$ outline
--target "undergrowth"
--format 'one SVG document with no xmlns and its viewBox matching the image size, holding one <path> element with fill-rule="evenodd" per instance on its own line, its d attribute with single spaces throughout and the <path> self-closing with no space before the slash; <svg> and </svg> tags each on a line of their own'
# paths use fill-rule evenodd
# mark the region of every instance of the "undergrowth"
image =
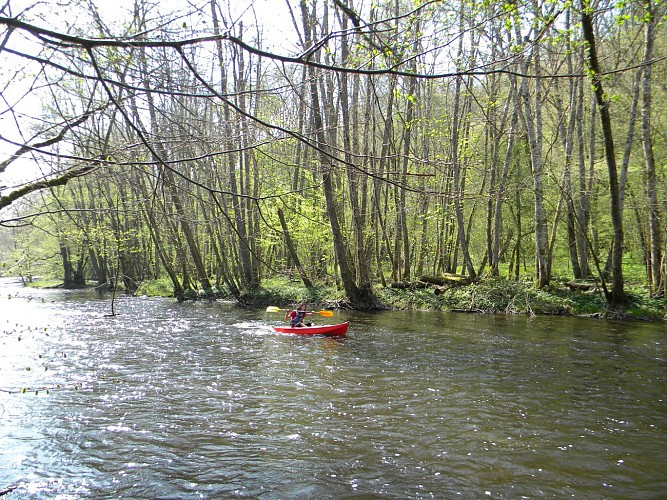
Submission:
<svg viewBox="0 0 667 500">
<path fill-rule="evenodd" d="M 408 290 L 397 290 L 385 289 L 382 293 L 382 298 L 389 306 L 400 309 L 453 310 L 508 314 L 600 316 L 604 314 L 605 300 L 601 291 L 572 291 L 562 284 L 554 283 L 542 289 L 537 289 L 532 281 L 511 281 L 500 279 L 487 279 L 474 284 L 450 288 L 437 295 L 430 289 Z M 626 312 L 629 318 L 654 320 L 667 319 L 667 304 L 665 298 L 652 298 L 646 287 L 628 285 L 626 289 L 627 299 L 627 307 Z"/>
<path fill-rule="evenodd" d="M 573 291 L 560 282 L 555 282 L 542 289 L 537 289 L 531 280 L 515 281 L 497 278 L 487 278 L 476 283 L 442 289 L 430 288 L 397 289 L 375 286 L 373 290 L 380 308 L 406 310 L 444 311 L 448 310 L 491 313 L 539 315 L 557 315 L 604 316 L 605 302 L 602 292 L 598 290 L 584 291 Z M 248 308 L 263 308 L 269 306 L 287 308 L 303 302 L 312 307 L 330 308 L 349 307 L 345 295 L 340 287 L 324 283 L 308 289 L 301 282 L 276 278 L 263 281 L 262 286 L 244 292 L 239 303 Z M 627 301 L 626 314 L 631 319 L 659 320 L 667 318 L 667 304 L 664 297 L 652 298 L 647 287 L 628 283 L 626 287 Z M 173 296 L 173 289 L 168 279 L 143 283 L 137 294 L 169 297 Z M 212 298 L 234 300 L 230 293 L 218 288 Z M 196 291 L 192 291 L 193 298 L 202 298 Z"/>
</svg>

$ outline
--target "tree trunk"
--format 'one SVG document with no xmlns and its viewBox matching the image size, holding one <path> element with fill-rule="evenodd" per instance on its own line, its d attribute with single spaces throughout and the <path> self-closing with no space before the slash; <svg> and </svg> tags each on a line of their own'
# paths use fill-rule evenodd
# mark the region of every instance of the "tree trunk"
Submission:
<svg viewBox="0 0 667 500">
<path fill-rule="evenodd" d="M 63 268 L 63 286 L 66 288 L 71 287 L 74 281 L 74 277 L 73 268 L 70 259 L 69 255 L 69 251 L 65 243 L 61 241 L 59 244 L 60 252 Z"/>
<path fill-rule="evenodd" d="M 511 76 L 511 95 L 513 95 L 513 108 L 511 112 L 510 126 L 508 132 L 507 147 L 502 169 L 502 173 L 498 182 L 495 194 L 495 204 L 493 218 L 493 241 L 492 252 L 490 256 L 491 272 L 493 276 L 499 276 L 500 245 L 502 220 L 502 207 L 509 170 L 513 155 L 516 132 L 518 121 L 518 103 L 516 99 L 516 93 L 512 91 L 516 89 L 516 78 Z"/>
<path fill-rule="evenodd" d="M 589 176 L 586 167 L 585 154 L 584 131 L 583 123 L 584 121 L 584 79 L 580 78 L 578 83 L 576 93 L 578 97 L 576 103 L 577 113 L 576 130 L 578 175 L 579 179 L 576 209 L 577 231 L 576 235 L 578 258 L 580 273 L 583 277 L 589 277 L 591 273 L 589 262 L 590 248 L 588 235 L 590 224 L 590 203 L 592 184 L 592 178 L 589 183 Z"/>
<path fill-rule="evenodd" d="M 223 109 L 218 111 L 219 121 L 224 134 L 223 142 L 230 153 L 225 156 L 224 160 L 227 170 L 231 203 L 229 222 L 237 243 L 238 260 L 240 271 L 241 287 L 254 288 L 259 282 L 258 274 L 255 268 L 251 241 L 253 216 L 249 204 L 250 200 L 242 198 L 240 194 L 244 192 L 249 193 L 249 182 L 244 176 L 249 170 L 252 163 L 248 146 L 249 134 L 247 119 L 243 114 L 246 110 L 245 85 L 245 63 L 243 57 L 243 51 L 239 51 L 234 57 L 236 64 L 230 64 L 225 60 L 222 41 L 218 38 L 216 42 L 217 58 L 220 74 L 220 87 L 223 95 L 227 95 L 229 91 L 229 77 L 227 67 L 238 68 L 237 72 L 233 73 L 238 107 L 242 112 L 236 120 L 236 130 L 229 105 L 224 105 Z M 217 0 L 211 0 L 211 11 L 214 33 L 219 36 L 221 32 L 217 10 Z M 240 145 L 233 143 L 232 137 L 238 137 L 243 154 L 233 153 Z M 239 23 L 239 38 L 243 38 L 243 24 Z"/>
<path fill-rule="evenodd" d="M 404 280 L 409 280 L 411 276 L 412 259 L 410 245 L 410 236 L 407 221 L 406 198 L 407 175 L 410 162 L 412 140 L 414 125 L 413 121 L 415 112 L 415 107 L 418 79 L 408 77 L 408 92 L 406 105 L 405 122 L 403 133 L 403 155 L 401 172 L 400 177 L 400 187 L 397 212 L 398 216 L 397 233 L 397 240 L 402 241 L 403 265 L 402 275 Z M 419 52 L 419 34 L 421 25 L 417 16 L 414 27 L 412 50 L 412 54 L 410 65 L 410 71 L 417 72 L 417 63 L 416 59 Z"/>
<path fill-rule="evenodd" d="M 646 188 L 648 203 L 649 235 L 649 243 L 650 249 L 648 262 L 651 292 L 655 296 L 662 295 L 665 278 L 661 274 L 662 265 L 661 254 L 660 209 L 657 194 L 657 184 L 654 155 L 651 134 L 651 82 L 653 51 L 655 36 L 655 8 L 653 0 L 646 0 L 644 5 L 646 9 L 645 24 L 645 48 L 642 84 L 642 143 L 645 163 L 646 177 Z"/>
<path fill-rule="evenodd" d="M 565 117 L 565 111 L 559 108 L 559 127 L 563 140 L 563 147 L 565 155 L 565 166 L 563 190 L 567 209 L 567 233 L 570 261 L 575 279 L 583 278 L 581 267 L 579 263 L 579 253 L 577 247 L 578 242 L 577 235 L 577 220 L 572 181 L 572 172 L 577 116 L 578 109 L 577 104 L 578 96 L 576 91 L 578 79 L 569 79 L 567 83 L 570 98 L 568 103 L 569 113 L 567 120 L 567 129 L 564 125 Z M 574 65 L 573 61 L 574 53 L 570 37 L 567 41 L 566 63 L 569 74 L 574 74 Z M 566 31 L 571 32 L 570 13 L 569 9 L 566 14 Z"/>
<path fill-rule="evenodd" d="M 151 239 L 155 247 L 156 252 L 161 263 L 172 283 L 174 297 L 181 303 L 185 299 L 184 289 L 172 264 L 169 259 L 159 233 L 160 228 L 155 217 L 154 206 L 150 206 L 144 201 L 144 205 L 142 213 L 145 217 Z M 141 194 L 140 199 L 143 200 L 151 200 L 146 186 L 142 179 L 138 179 L 135 189 Z"/>
<path fill-rule="evenodd" d="M 376 301 L 369 286 L 359 287 L 355 281 L 349 263 L 343 235 L 340 226 L 336 206 L 334 187 L 334 171 L 331 159 L 326 150 L 328 146 L 324 128 L 323 114 L 321 108 L 318 87 L 319 77 L 312 65 L 309 69 L 310 81 L 309 85 L 315 133 L 318 146 L 319 158 L 322 171 L 322 182 L 326 205 L 326 212 L 331 227 L 334 250 L 339 267 L 341 280 L 349 301 L 355 306 L 361 308 L 371 308 L 376 306 Z M 300 4 L 303 18 L 306 48 L 310 48 L 312 44 L 311 27 L 309 21 L 308 9 L 305 0 L 301 0 Z"/>
<path fill-rule="evenodd" d="M 609 179 L 609 186 L 611 201 L 610 207 L 613 233 L 611 266 L 612 274 L 612 291 L 606 293 L 606 309 L 609 316 L 615 317 L 624 315 L 626 300 L 624 289 L 622 260 L 624 243 L 623 238 L 622 212 L 619 194 L 619 187 L 611 120 L 609 109 L 610 103 L 603 89 L 596 49 L 596 40 L 590 10 L 589 0 L 582 0 L 582 29 L 584 39 L 588 45 L 587 61 L 601 121 L 605 154 Z"/>
<path fill-rule="evenodd" d="M 533 53 L 535 70 L 533 79 L 535 87 L 534 109 L 531 101 L 528 86 L 528 77 L 522 77 L 519 91 L 523 120 L 528 137 L 533 182 L 534 200 L 535 246 L 536 285 L 541 288 L 547 285 L 550 281 L 548 261 L 548 235 L 546 219 L 544 208 L 543 182 L 542 133 L 542 81 L 540 75 L 540 48 L 536 44 L 533 48 Z M 522 40 L 518 25 L 517 25 L 516 41 Z M 528 71 L 528 62 L 524 62 L 523 71 L 526 75 Z"/>
<path fill-rule="evenodd" d="M 455 84 L 454 105 L 453 109 L 451 145 L 451 154 L 453 177 L 453 187 L 454 207 L 458 231 L 458 242 L 463 256 L 464 266 L 468 274 L 473 282 L 476 278 L 476 272 L 470 256 L 464 221 L 462 203 L 463 191 L 460 160 L 459 162 L 459 154 L 460 112 L 462 77 L 457 77 Z M 463 35 L 461 35 L 459 42 L 458 53 L 457 59 L 461 60 L 463 55 L 464 41 Z M 459 23 L 462 34 L 463 33 L 464 18 L 464 9 L 462 3 Z"/>
<path fill-rule="evenodd" d="M 309 289 L 313 287 L 313 283 L 308 277 L 300 262 L 299 258 L 291 238 L 288 227 L 285 220 L 282 209 L 277 210 L 284 237 L 286 246 L 293 262 L 298 271 L 304 285 Z"/>
<path fill-rule="evenodd" d="M 360 284 L 369 283 L 370 271 L 364 241 L 364 228 L 366 223 L 365 210 L 359 201 L 363 191 L 359 189 L 360 176 L 357 170 L 356 160 L 352 153 L 358 153 L 358 133 L 357 135 L 358 120 L 352 120 L 350 109 L 354 113 L 357 109 L 357 104 L 354 97 L 351 102 L 348 88 L 349 78 L 353 78 L 353 85 L 358 89 L 360 79 L 354 76 L 350 77 L 345 74 L 337 74 L 340 85 L 340 105 L 343 123 L 342 131 L 346 165 L 345 169 L 347 176 L 351 214 L 354 246 L 354 260 L 357 279 Z M 342 59 L 345 64 L 349 56 L 349 44 L 347 28 L 347 17 L 343 17 Z"/>
</svg>

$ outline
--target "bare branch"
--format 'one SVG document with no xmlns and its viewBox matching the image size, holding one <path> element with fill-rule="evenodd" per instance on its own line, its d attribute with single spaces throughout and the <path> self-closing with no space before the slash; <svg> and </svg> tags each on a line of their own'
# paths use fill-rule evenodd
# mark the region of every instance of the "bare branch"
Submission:
<svg viewBox="0 0 667 500">
<path fill-rule="evenodd" d="M 73 122 L 66 124 L 56 136 L 45 141 L 28 145 L 28 144 L 23 145 L 6 160 L 0 163 L 0 173 L 4 172 L 10 164 L 28 152 L 32 151 L 55 144 L 64 139 L 67 132 L 86 121 L 92 114 L 90 112 L 83 115 Z M 0 135 L 0 141 L 5 139 Z"/>
<path fill-rule="evenodd" d="M 15 201 L 33 192 L 48 188 L 65 185 L 72 179 L 83 176 L 97 169 L 97 166 L 91 166 L 93 165 L 71 170 L 64 174 L 50 179 L 40 180 L 26 184 L 5 196 L 0 196 L 0 209 L 5 208 Z"/>
<path fill-rule="evenodd" d="M 48 45 L 54 45 L 62 48 L 71 47 L 81 47 L 87 49 L 106 47 L 137 48 L 171 48 L 180 51 L 187 46 L 204 44 L 210 42 L 228 41 L 254 55 L 283 63 L 305 65 L 336 72 L 374 76 L 387 75 L 393 75 L 425 79 L 441 79 L 468 76 L 482 76 L 496 74 L 514 75 L 526 78 L 534 78 L 534 75 L 521 73 L 505 67 L 496 69 L 468 70 L 434 73 L 421 73 L 413 71 L 405 71 L 397 69 L 407 61 L 400 60 L 388 67 L 376 69 L 368 69 L 361 67 L 352 68 L 317 62 L 307 53 L 296 57 L 282 55 L 260 49 L 249 44 L 227 32 L 221 34 L 177 40 L 138 40 L 134 38 L 121 39 L 101 38 L 89 38 L 79 37 L 45 29 L 16 19 L 0 16 L 0 25 L 4 24 L 10 28 L 23 30 L 32 34 Z M 586 74 L 555 74 L 541 77 L 561 78 L 582 77 Z M 338 34 L 330 33 L 328 38 L 334 38 Z M 505 64 L 505 60 L 495 62 Z"/>
</svg>

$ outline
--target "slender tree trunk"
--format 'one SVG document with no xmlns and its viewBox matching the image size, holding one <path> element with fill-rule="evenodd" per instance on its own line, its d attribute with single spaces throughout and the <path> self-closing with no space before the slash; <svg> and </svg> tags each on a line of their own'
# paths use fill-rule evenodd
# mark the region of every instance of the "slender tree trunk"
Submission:
<svg viewBox="0 0 667 500">
<path fill-rule="evenodd" d="M 149 233 L 161 263 L 172 283 L 174 296 L 180 303 L 185 299 L 185 291 L 171 262 L 165 250 L 165 246 L 162 241 L 159 232 L 159 226 L 155 217 L 154 207 L 147 204 L 143 207 L 142 212 L 146 219 Z M 144 182 L 140 179 L 135 188 L 141 195 L 141 200 L 151 200 L 147 189 Z"/>
<path fill-rule="evenodd" d="M 225 105 L 219 116 L 224 134 L 223 142 L 229 151 L 235 150 L 239 146 L 231 141 L 233 136 L 238 136 L 245 154 L 228 153 L 223 160 L 226 164 L 231 202 L 231 226 L 238 243 L 236 249 L 238 257 L 242 287 L 253 288 L 258 284 L 259 279 L 254 264 L 251 240 L 251 232 L 253 217 L 247 199 L 243 199 L 240 195 L 245 188 L 249 188 L 248 178 L 245 176 L 251 167 L 251 160 L 249 151 L 247 147 L 249 130 L 246 117 L 239 115 L 236 121 L 236 129 L 234 129 L 234 122 L 229 106 Z M 221 80 L 221 92 L 226 95 L 229 90 L 229 76 L 228 67 L 238 67 L 237 72 L 233 73 L 237 96 L 237 104 L 240 110 L 246 111 L 245 82 L 245 62 L 243 58 L 243 52 L 239 51 L 235 59 L 236 65 L 229 64 L 225 59 L 222 42 L 219 38 L 216 42 L 217 58 Z M 211 0 L 211 10 L 214 33 L 218 36 L 221 32 L 217 10 L 217 0 Z M 243 37 L 243 24 L 239 23 L 239 29 L 240 33 L 239 38 Z"/>
<path fill-rule="evenodd" d="M 409 280 L 411 275 L 412 259 L 412 254 L 410 246 L 410 237 L 407 218 L 406 201 L 406 190 L 408 175 L 407 175 L 410 162 L 413 132 L 415 127 L 413 121 L 415 113 L 415 106 L 418 82 L 416 78 L 408 77 L 408 92 L 406 105 L 405 122 L 403 133 L 403 154 L 400 179 L 400 190 L 398 200 L 399 206 L 397 210 L 399 222 L 397 226 L 397 238 L 402 242 L 403 264 L 402 279 Z M 410 71 L 417 72 L 417 63 L 416 58 L 419 51 L 419 34 L 421 25 L 418 17 L 414 24 L 412 51 L 412 56 L 410 64 Z"/>
<path fill-rule="evenodd" d="M 655 36 L 655 8 L 653 0 L 646 0 L 644 4 L 646 9 L 645 24 L 645 47 L 642 83 L 642 143 L 645 163 L 646 177 L 646 189 L 648 202 L 649 238 L 650 252 L 648 262 L 651 291 L 656 296 L 664 293 L 662 286 L 664 282 L 661 272 L 662 265 L 661 260 L 661 252 L 660 209 L 658 201 L 656 172 L 651 133 L 651 112 L 652 98 L 651 94 L 652 64 Z"/>
<path fill-rule="evenodd" d="M 577 247 L 577 218 L 572 180 L 572 172 L 577 116 L 577 102 L 578 96 L 576 91 L 578 79 L 569 79 L 567 83 L 570 98 L 568 103 L 569 113 L 565 121 L 566 112 L 559 107 L 559 127 L 563 142 L 565 158 L 563 190 L 567 209 L 567 234 L 569 255 L 574 277 L 578 279 L 583 278 L 581 267 L 579 261 L 579 253 Z M 574 73 L 574 52 L 570 38 L 567 38 L 567 47 L 566 62 L 569 75 Z M 570 11 L 566 12 L 566 31 L 571 32 Z M 566 121 L 567 128 L 563 125 Z"/>
<path fill-rule="evenodd" d="M 454 105 L 453 109 L 451 145 L 451 153 L 453 177 L 453 187 L 454 207 L 458 231 L 458 241 L 463 257 L 463 264 L 469 276 L 472 281 L 476 280 L 477 276 L 470 256 L 466 234 L 462 203 L 463 191 L 461 171 L 461 166 L 459 158 L 459 135 L 460 131 L 461 95 L 462 77 L 457 77 L 455 84 Z M 463 55 L 464 40 L 462 35 L 459 42 L 458 55 L 457 59 L 460 61 Z M 459 24 L 462 34 L 464 23 L 464 8 L 462 3 L 461 8 Z"/>
<path fill-rule="evenodd" d="M 410 244 L 409 230 L 407 226 L 406 193 L 407 177 L 411 147 L 411 142 L 413 131 L 414 104 L 413 103 L 416 90 L 417 82 L 416 78 L 410 78 L 408 88 L 408 96 L 406 107 L 405 124 L 403 134 L 403 155 L 401 168 L 400 181 L 397 212 L 397 242 L 400 241 L 402 245 L 403 262 L 402 279 L 409 280 L 411 275 L 411 266 L 412 262 Z"/>
<path fill-rule="evenodd" d="M 578 194 L 576 207 L 577 231 L 576 236 L 577 242 L 578 260 L 580 272 L 582 277 L 588 277 L 591 275 L 589 261 L 590 248 L 588 235 L 590 223 L 590 202 L 592 186 L 587 171 L 585 158 L 584 123 L 584 80 L 582 77 L 578 82 L 576 93 L 577 95 L 576 106 L 577 110 L 576 114 L 577 118 L 576 123 L 578 176 L 579 180 L 578 187 Z"/>
<path fill-rule="evenodd" d="M 357 120 L 352 119 L 350 110 L 354 113 L 358 106 L 354 99 L 350 100 L 348 85 L 350 76 L 343 74 L 337 74 L 340 85 L 340 105 L 343 123 L 342 132 L 345 152 L 346 170 L 348 184 L 354 246 L 355 264 L 355 269 L 358 282 L 362 284 L 369 283 L 370 271 L 364 241 L 365 211 L 360 202 L 362 194 L 359 188 L 360 176 L 357 170 L 357 161 L 352 152 L 358 152 L 358 136 L 355 132 L 358 126 Z M 347 31 L 347 17 L 343 17 L 342 59 L 345 63 L 349 56 L 349 43 Z M 359 81 L 358 77 L 353 77 L 353 85 L 358 89 Z"/>
<path fill-rule="evenodd" d="M 242 283 L 244 287 L 255 288 L 260 283 L 255 267 L 253 247 L 254 236 L 252 232 L 254 216 L 252 208 L 252 201 L 247 197 L 238 197 L 236 191 L 233 196 L 235 224 L 239 238 L 239 246 L 238 250 L 241 266 Z M 243 154 L 239 155 L 239 181 L 240 185 L 238 193 L 251 193 L 252 177 L 250 173 L 253 165 L 250 145 L 249 128 L 247 118 L 239 113 L 237 128 L 240 134 L 240 144 L 243 150 Z M 235 77 L 235 86 L 238 97 L 238 106 L 243 112 L 247 112 L 246 92 L 245 61 L 243 56 L 244 52 L 238 51 L 238 71 Z M 240 32 L 239 39 L 243 34 L 243 24 L 240 22 Z M 230 170 L 230 177 L 234 177 L 235 173 Z M 232 185 L 237 186 L 234 179 Z"/>
<path fill-rule="evenodd" d="M 515 263 L 514 272 L 514 277 L 515 281 L 519 281 L 520 275 L 520 269 L 522 254 L 522 242 L 523 238 L 522 219 L 522 211 L 521 194 L 519 186 L 517 185 L 515 193 L 515 208 L 516 212 L 515 219 L 515 224 L 517 235 L 514 250 Z M 511 269 L 510 274 L 511 276 Z"/>
<path fill-rule="evenodd" d="M 391 156 L 392 150 L 392 137 L 394 129 L 393 119 L 395 95 L 397 84 L 397 78 L 395 74 L 390 77 L 390 87 L 387 96 L 387 103 L 383 126 L 382 142 L 380 150 L 380 159 L 377 163 L 376 177 L 374 179 L 374 192 L 375 210 L 378 221 L 382 226 L 382 236 L 385 241 L 386 249 L 391 266 L 393 281 L 400 281 L 400 253 L 398 254 L 393 250 L 387 228 L 388 211 L 382 208 L 382 201 L 385 195 L 387 189 L 381 179 L 387 172 L 395 171 L 395 156 Z M 395 245 L 400 251 L 400 245 Z"/>
<path fill-rule="evenodd" d="M 182 233 L 185 237 L 190 255 L 196 271 L 202 289 L 207 290 L 212 289 L 200 250 L 185 207 L 180 196 L 174 173 L 167 164 L 169 157 L 166 146 L 163 142 L 158 142 L 152 146 L 146 143 L 150 150 L 152 159 L 156 164 L 164 186 L 177 214 Z M 161 133 L 158 118 L 158 109 L 155 103 L 152 90 L 149 84 L 149 74 L 145 54 L 143 48 L 139 55 L 139 59 L 142 67 L 141 72 L 142 83 L 146 96 L 152 137 L 160 137 Z M 136 102 L 132 102 L 136 122 L 135 128 L 145 139 L 148 135 L 142 124 Z M 185 261 L 183 262 L 184 274 L 186 271 Z"/>
<path fill-rule="evenodd" d="M 296 267 L 303 283 L 309 289 L 313 287 L 313 283 L 308 277 L 300 262 L 296 249 L 292 241 L 287 224 L 286 223 L 282 209 L 278 209 L 278 214 L 281 226 L 283 230 L 283 234 L 287 248 L 290 254 L 290 256 Z"/>
<path fill-rule="evenodd" d="M 528 77 L 522 77 L 519 91 L 523 120 L 528 137 L 533 182 L 534 200 L 535 246 L 536 285 L 540 288 L 546 286 L 550 281 L 548 261 L 548 232 L 544 207 L 542 142 L 543 144 L 542 125 L 542 84 L 540 62 L 540 46 L 534 45 L 532 51 L 535 69 L 534 74 L 535 95 L 534 108 L 531 100 L 528 85 Z M 520 30 L 517 24 L 516 29 L 516 39 L 521 40 Z M 523 68 L 524 73 L 528 73 L 528 63 L 524 61 Z M 535 10 L 540 9 L 535 2 Z"/>
<path fill-rule="evenodd" d="M 324 128 L 323 114 L 321 108 L 318 86 L 319 78 L 313 66 L 309 67 L 310 93 L 315 135 L 317 140 L 320 164 L 322 169 L 322 182 L 326 205 L 327 216 L 331 227 L 334 250 L 339 267 L 341 280 L 347 296 L 351 303 L 357 307 L 364 308 L 375 307 L 376 301 L 369 286 L 359 287 L 356 283 L 349 264 L 347 252 L 336 209 L 336 202 L 334 188 L 334 170 L 331 158 L 327 154 L 328 145 Z M 310 18 L 305 0 L 300 1 L 304 30 L 306 49 L 310 48 L 312 44 Z"/>
<path fill-rule="evenodd" d="M 502 209 L 506 186 L 509 170 L 513 156 L 516 131 L 518 124 L 518 104 L 515 91 L 516 87 L 516 78 L 512 76 L 510 94 L 513 98 L 508 100 L 508 106 L 510 101 L 514 101 L 511 113 L 510 124 L 508 133 L 506 154 L 503 162 L 502 171 L 495 193 L 495 202 L 493 222 L 493 244 L 490 260 L 492 276 L 499 276 L 500 246 L 502 227 Z"/>
<path fill-rule="evenodd" d="M 622 212 L 619 194 L 619 187 L 610 113 L 609 110 L 610 102 L 604 92 L 600 75 L 600 68 L 597 56 L 596 43 L 589 0 L 582 0 L 582 29 L 584 39 L 588 45 L 587 61 L 601 121 L 607 167 L 609 179 L 609 186 L 611 201 L 611 214 L 613 234 L 611 267 L 612 273 L 612 292 L 606 294 L 606 308 L 608 316 L 624 316 L 626 299 L 624 289 L 622 260 L 624 243 L 623 238 Z"/>
</svg>

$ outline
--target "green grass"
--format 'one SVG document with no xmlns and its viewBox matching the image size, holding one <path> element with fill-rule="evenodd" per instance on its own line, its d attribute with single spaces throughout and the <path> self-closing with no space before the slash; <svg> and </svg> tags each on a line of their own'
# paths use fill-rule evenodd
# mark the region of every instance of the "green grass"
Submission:
<svg viewBox="0 0 667 500">
<path fill-rule="evenodd" d="M 33 281 L 25 283 L 29 287 L 40 288 L 57 288 L 63 286 L 63 281 L 55 279 L 42 279 Z"/>
<path fill-rule="evenodd" d="M 634 318 L 654 320 L 659 319 L 667 319 L 667 301 L 665 297 L 657 298 L 651 297 L 647 287 L 639 285 L 627 287 L 626 291 L 628 300 L 627 307 L 627 311 L 630 316 Z"/>
<path fill-rule="evenodd" d="M 417 293 L 409 292 L 410 300 L 402 299 L 403 303 L 414 306 L 422 304 L 419 308 L 435 310 L 466 310 L 495 313 L 516 314 L 564 315 L 577 315 L 582 316 L 603 315 L 605 311 L 605 299 L 600 291 L 572 291 L 562 284 L 554 283 L 542 289 L 537 289 L 531 281 L 509 281 L 501 279 L 487 279 L 471 285 L 452 288 L 437 296 L 430 297 L 422 290 Z M 628 285 L 626 291 L 628 300 L 626 313 L 630 319 L 659 320 L 667 317 L 667 304 L 665 298 L 651 298 L 647 287 Z M 401 306 L 401 302 L 393 302 L 394 306 Z"/>
<path fill-rule="evenodd" d="M 281 308 L 303 302 L 312 306 L 319 305 L 332 307 L 345 300 L 344 294 L 333 286 L 319 285 L 309 289 L 305 287 L 302 283 L 288 280 L 274 278 L 265 280 L 260 287 L 249 291 L 244 294 L 244 303 L 250 306 L 259 307 L 276 306 Z"/>
<path fill-rule="evenodd" d="M 174 292 L 173 284 L 167 276 L 156 280 L 145 281 L 141 283 L 135 295 L 161 296 L 166 297 L 172 297 Z"/>
</svg>

